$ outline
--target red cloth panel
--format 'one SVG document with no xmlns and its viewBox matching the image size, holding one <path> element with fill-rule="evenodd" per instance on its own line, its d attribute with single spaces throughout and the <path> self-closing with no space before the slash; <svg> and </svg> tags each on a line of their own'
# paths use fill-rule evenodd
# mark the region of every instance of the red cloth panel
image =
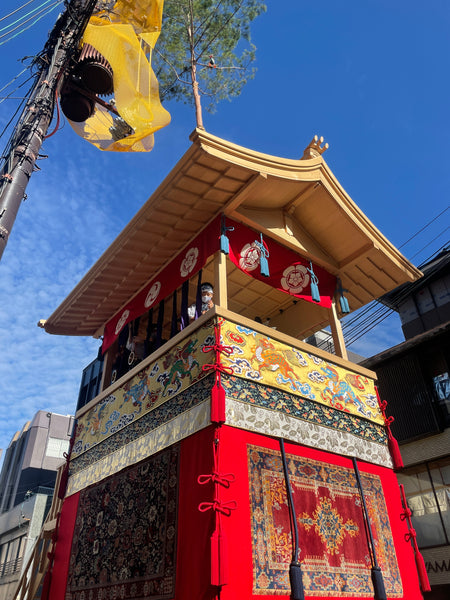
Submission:
<svg viewBox="0 0 450 600">
<path fill-rule="evenodd" d="M 221 468 L 223 472 L 233 471 L 237 479 L 223 494 L 225 500 L 237 500 L 238 507 L 228 518 L 224 519 L 224 529 L 227 535 L 229 551 L 229 584 L 222 588 L 220 600 L 260 600 L 263 594 L 253 595 L 253 562 L 250 503 L 249 475 L 247 461 L 247 446 L 251 444 L 275 450 L 279 449 L 279 440 L 224 426 L 221 435 Z M 366 463 L 358 462 L 360 473 L 371 473 L 380 477 L 386 502 L 403 588 L 403 598 L 409 600 L 422 600 L 411 546 L 403 539 L 407 529 L 405 522 L 400 520 L 401 506 L 399 489 L 395 475 L 391 470 Z M 294 444 L 285 443 L 286 453 L 309 458 L 329 464 L 340 465 L 352 469 L 352 463 L 349 458 L 331 454 Z M 324 596 L 312 596 L 308 594 L 308 600 L 323 600 Z M 278 592 L 275 597 L 288 599 L 290 595 L 283 595 Z"/>
<path fill-rule="evenodd" d="M 71 547 L 79 500 L 79 492 L 67 498 L 63 501 L 57 534 L 54 563 L 52 569 L 50 585 L 49 599 L 54 600 L 64 600 L 66 591 Z"/>
<path fill-rule="evenodd" d="M 260 273 L 260 258 L 261 250 L 257 247 L 260 242 L 260 233 L 228 219 L 226 223 L 227 227 L 232 226 L 233 230 L 227 232 L 230 247 L 229 258 L 240 270 L 257 279 L 281 291 L 297 298 L 312 302 L 310 262 L 300 256 L 295 252 L 276 242 L 267 236 L 263 238 L 268 261 L 269 273 L 268 278 Z M 318 287 L 320 294 L 320 305 L 330 309 L 336 286 L 336 278 L 321 267 L 313 264 L 313 270 L 318 280 Z"/>
</svg>

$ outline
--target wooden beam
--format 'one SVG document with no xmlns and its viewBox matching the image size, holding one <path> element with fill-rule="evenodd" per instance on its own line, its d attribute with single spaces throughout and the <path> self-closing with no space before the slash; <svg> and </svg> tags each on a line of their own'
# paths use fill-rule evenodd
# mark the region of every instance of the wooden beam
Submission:
<svg viewBox="0 0 450 600">
<path fill-rule="evenodd" d="M 259 210 L 242 208 L 231 216 L 237 220 L 267 235 L 282 244 L 303 255 L 303 257 L 313 261 L 331 273 L 338 273 L 338 264 L 306 231 L 296 219 L 290 217 L 288 227 L 286 220 L 286 214 L 282 209 Z"/>
<path fill-rule="evenodd" d="M 284 207 L 284 211 L 290 215 L 293 215 L 297 207 L 301 205 L 303 202 L 309 198 L 318 186 L 320 186 L 320 182 L 312 182 L 299 194 Z"/>
<path fill-rule="evenodd" d="M 335 354 L 341 357 L 346 360 L 348 360 L 348 356 L 346 348 L 341 324 L 338 318 L 337 314 L 335 301 L 333 300 L 331 308 L 329 310 L 330 324 L 334 346 Z"/>
<path fill-rule="evenodd" d="M 222 251 L 217 251 L 214 258 L 215 278 L 214 304 L 218 305 L 225 309 L 228 308 L 227 285 L 226 260 L 226 256 Z"/>
<path fill-rule="evenodd" d="M 223 214 L 229 215 L 241 205 L 253 192 L 255 187 L 256 187 L 268 178 L 265 173 L 256 173 L 227 203 L 223 208 Z"/>
</svg>

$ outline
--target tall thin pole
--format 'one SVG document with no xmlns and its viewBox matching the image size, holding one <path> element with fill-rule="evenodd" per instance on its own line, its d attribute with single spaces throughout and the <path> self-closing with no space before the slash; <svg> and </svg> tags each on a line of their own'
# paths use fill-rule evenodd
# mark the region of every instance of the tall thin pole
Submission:
<svg viewBox="0 0 450 600">
<path fill-rule="evenodd" d="M 70 60 L 75 54 L 87 23 L 94 9 L 97 0 L 71 0 L 67 5 L 65 11 L 59 16 L 39 57 L 39 75 L 32 89 L 28 100 L 8 144 L 6 157 L 0 171 L 0 259 L 1 259 L 22 200 L 25 196 L 25 191 L 34 168 L 41 147 L 52 119 L 57 93 L 62 84 L 65 72 Z"/>
</svg>

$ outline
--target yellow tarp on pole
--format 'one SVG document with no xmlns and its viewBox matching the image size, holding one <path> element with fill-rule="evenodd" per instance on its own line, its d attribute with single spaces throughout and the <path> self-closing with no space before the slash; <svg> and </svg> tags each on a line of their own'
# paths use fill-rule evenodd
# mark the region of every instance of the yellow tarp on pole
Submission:
<svg viewBox="0 0 450 600">
<path fill-rule="evenodd" d="M 119 124 L 116 117 L 98 103 L 94 114 L 83 123 L 70 122 L 75 131 L 81 136 L 102 150 L 115 151 L 147 151 L 152 149 L 154 143 L 153 133 L 169 124 L 171 115 L 160 105 L 158 81 L 151 67 L 151 51 L 157 41 L 161 28 L 163 0 L 144 0 L 132 1 L 120 0 L 113 5 L 111 10 L 102 10 L 92 16 L 81 42 L 92 45 L 110 64 L 113 70 L 114 106 L 120 115 Z M 131 134 L 118 138 L 123 123 L 123 131 L 132 127 Z M 110 130 L 115 130 L 115 137 Z"/>
</svg>

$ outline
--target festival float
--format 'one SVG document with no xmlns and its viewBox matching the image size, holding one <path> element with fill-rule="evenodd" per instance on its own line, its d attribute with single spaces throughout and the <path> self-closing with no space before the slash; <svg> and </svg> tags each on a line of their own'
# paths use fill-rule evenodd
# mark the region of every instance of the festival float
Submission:
<svg viewBox="0 0 450 600">
<path fill-rule="evenodd" d="M 291 598 L 362 598 L 419 600 L 428 584 L 395 473 L 402 460 L 390 427 L 389 409 L 378 395 L 375 373 L 349 360 L 339 318 L 420 274 L 368 219 L 343 189 L 322 156 L 327 144 L 315 136 L 300 159 L 286 159 L 255 152 L 198 129 L 191 134 L 191 146 L 127 226 L 51 316 L 40 324 L 50 334 L 101 338 L 102 379 L 99 394 L 78 408 L 70 453 L 60 475 L 52 508 L 17 598 L 39 597 L 54 600 L 149 599 L 153 600 Z M 332 331 L 332 353 L 304 341 L 324 327 Z M 202 286 L 207 282 L 214 288 L 212 303 L 202 306 Z"/>
</svg>

